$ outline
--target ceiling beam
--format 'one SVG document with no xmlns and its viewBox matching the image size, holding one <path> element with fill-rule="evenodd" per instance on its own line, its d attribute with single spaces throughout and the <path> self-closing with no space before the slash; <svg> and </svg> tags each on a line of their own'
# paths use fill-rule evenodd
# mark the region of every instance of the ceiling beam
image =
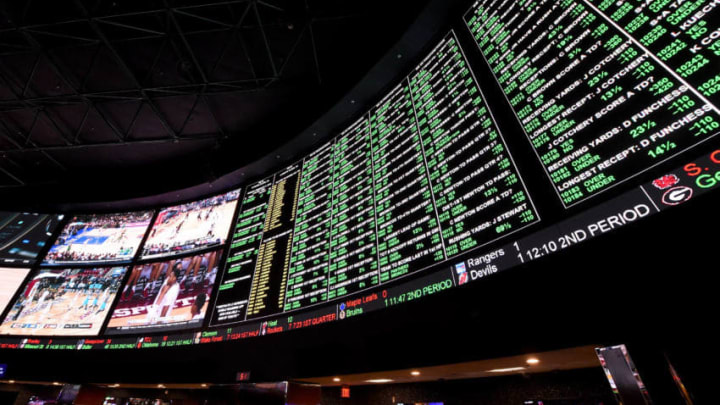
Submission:
<svg viewBox="0 0 720 405">
<path fill-rule="evenodd" d="M 28 152 L 44 152 L 59 151 L 82 150 L 90 150 L 100 148 L 112 148 L 124 146 L 139 145 L 147 145 L 174 144 L 212 140 L 217 138 L 217 132 L 174 138 L 170 137 L 154 139 L 130 139 L 120 142 L 108 142 L 86 143 L 70 145 L 44 146 L 39 146 L 25 147 L 21 149 L 14 149 L 3 151 L 3 153 Z"/>
</svg>

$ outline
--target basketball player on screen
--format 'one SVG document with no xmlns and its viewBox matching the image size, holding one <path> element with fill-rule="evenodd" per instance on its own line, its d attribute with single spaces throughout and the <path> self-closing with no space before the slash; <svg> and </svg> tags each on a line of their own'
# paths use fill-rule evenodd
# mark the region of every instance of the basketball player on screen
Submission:
<svg viewBox="0 0 720 405">
<path fill-rule="evenodd" d="M 154 324 L 161 319 L 166 317 L 171 311 L 179 294 L 180 288 L 178 280 L 182 270 L 182 262 L 176 262 L 172 269 L 168 271 L 168 274 L 164 284 L 161 288 L 148 314 L 148 320 L 150 324 Z"/>
</svg>

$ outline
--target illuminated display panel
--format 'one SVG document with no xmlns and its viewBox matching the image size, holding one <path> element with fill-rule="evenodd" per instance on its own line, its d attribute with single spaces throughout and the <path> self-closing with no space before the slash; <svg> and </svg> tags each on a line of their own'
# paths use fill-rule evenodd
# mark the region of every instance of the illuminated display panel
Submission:
<svg viewBox="0 0 720 405">
<path fill-rule="evenodd" d="M 213 319 L 222 322 L 244 320 L 247 308 L 249 294 L 260 245 L 272 189 L 273 177 L 252 184 L 245 188 L 245 193 L 241 202 L 241 207 L 231 237 L 228 256 L 226 260 L 225 267 L 218 289 L 218 293 L 215 305 L 213 309 Z"/>
<path fill-rule="evenodd" d="M 226 242 L 228 231 L 231 225 L 239 196 L 241 190 L 235 190 L 230 192 L 202 200 L 162 209 L 158 214 L 143 248 L 142 257 L 146 259 L 185 253 L 216 246 L 220 246 Z"/>
<path fill-rule="evenodd" d="M 717 135 L 720 121 L 720 76 L 718 72 L 720 41 L 717 37 L 720 19 L 720 11 L 712 0 L 701 0 L 680 4 L 674 1 L 658 0 L 637 3 L 607 0 L 507 1 L 478 0 L 466 14 L 465 20 L 483 55 L 504 92 L 563 204 L 570 206 L 608 189 L 689 148 Z"/>
<path fill-rule="evenodd" d="M 247 188 L 236 225 L 211 324 L 216 325 L 261 318 L 317 305 L 374 287 L 415 273 L 537 222 L 539 218 L 454 33 L 450 31 L 410 73 L 364 116 L 331 141 L 318 148 L 301 161 Z"/>
<path fill-rule="evenodd" d="M 670 18 L 664 2 L 645 3 L 630 11 L 621 3 L 565 2 L 549 8 L 547 2 L 495 2 L 485 8 L 479 0 L 458 23 L 469 30 L 458 38 L 453 30 L 427 49 L 426 55 L 393 87 L 381 95 L 380 101 L 328 142 L 282 170 L 245 186 L 228 243 L 228 260 L 217 265 L 218 290 L 210 315 L 210 329 L 198 330 L 201 323 L 189 324 L 188 301 L 177 305 L 185 314 L 157 316 L 154 301 L 161 282 L 162 260 L 136 266 L 122 295 L 128 306 L 118 305 L 118 318 L 125 318 L 126 326 L 108 328 L 107 335 L 133 332 L 131 336 L 76 340 L 27 339 L 23 342 L 0 339 L 0 348 L 115 349 L 170 347 L 243 339 L 334 322 L 433 295 L 554 254 L 691 200 L 720 186 L 720 144 L 711 138 L 717 125 L 712 106 L 697 100 L 717 101 L 717 83 L 705 63 L 676 65 L 673 56 L 689 52 L 711 60 L 714 36 L 703 16 L 717 12 L 703 0 L 687 5 Z M 677 27 L 670 37 L 694 36 L 700 42 L 687 49 L 632 56 L 633 32 L 664 24 L 663 17 Z M 683 157 L 676 169 L 647 174 L 641 184 L 630 185 L 569 216 L 565 209 L 632 177 L 681 151 L 708 140 L 693 156 Z M 543 147 L 565 157 L 543 158 L 530 131 L 513 133 L 513 114 L 524 127 L 525 113 L 544 124 L 558 117 L 566 118 Z M 558 185 L 542 182 L 551 164 L 565 164 L 593 190 L 564 197 Z M 636 114 L 620 122 L 621 131 L 589 141 L 596 156 L 579 156 L 583 137 L 624 114 Z M 489 69 L 484 89 L 500 84 L 499 98 L 487 101 L 469 64 L 485 57 Z M 538 180 L 531 191 L 545 192 L 541 206 L 551 222 L 539 225 L 539 216 L 520 174 Z M 523 90 L 537 86 L 529 98 L 503 98 L 501 91 L 509 92 L 502 79 L 508 70 Z M 534 43 L 518 60 L 509 47 L 531 36 Z M 643 149 L 619 158 L 626 134 Z M 575 74 L 591 58 L 599 80 Z M 613 9 L 611 20 L 633 17 L 633 23 L 611 25 L 600 11 Z M 648 141 L 659 143 L 659 138 L 671 139 L 675 147 L 645 146 Z M 594 166 L 606 171 L 605 181 L 589 178 Z M 548 18 L 555 22 L 556 33 L 538 31 Z M 566 108 L 566 101 L 592 86 L 592 91 Z M 567 127 L 582 114 L 593 119 L 576 127 Z M 593 35 L 604 42 L 582 49 Z M 636 127 L 641 120 L 635 108 L 653 121 Z M 693 86 L 678 86 L 672 71 Z M 167 335 L 150 334 L 175 329 L 194 328 Z M 510 119 L 499 122 L 502 135 L 491 112 Z M 652 51 L 651 36 L 639 42 Z M 523 75 L 535 75 L 532 82 L 518 82 Z M 458 43 L 468 44 L 469 60 Z M 603 52 L 602 65 L 598 71 L 597 58 Z M 502 12 L 491 8 L 502 3 Z M 509 149 L 521 156 L 514 160 Z M 485 66 L 474 66 L 479 74 Z M 527 13 L 515 13 L 522 6 Z M 561 8 L 562 14 L 551 18 Z"/>
<path fill-rule="evenodd" d="M 126 271 L 127 267 L 105 267 L 103 268 L 68 269 L 40 269 L 25 285 L 22 292 L 9 311 L 0 327 L 0 334 L 23 335 L 60 336 L 97 335 L 109 313 L 110 309 Z"/>
<path fill-rule="evenodd" d="M 144 332 L 174 330 L 201 326 L 206 313 L 215 283 L 218 268 L 223 250 L 219 249 L 192 256 L 169 260 L 141 264 L 134 266 L 129 277 L 122 290 L 120 299 L 113 312 L 105 334 L 135 333 L 140 330 Z"/>
<path fill-rule="evenodd" d="M 152 211 L 97 215 L 84 215 L 71 218 L 54 244 L 50 249 L 43 263 L 55 265 L 70 263 L 98 263 L 128 261 L 132 259 L 145 234 L 152 216 Z"/>
<path fill-rule="evenodd" d="M 36 260 L 38 255 L 59 225 L 63 215 L 52 215 L 28 213 L 0 212 L 0 261 L 7 264 L 32 265 Z"/>
<path fill-rule="evenodd" d="M 6 268 L 0 267 L 0 314 L 2 314 L 18 289 L 22 284 L 30 269 L 16 268 Z"/>
</svg>

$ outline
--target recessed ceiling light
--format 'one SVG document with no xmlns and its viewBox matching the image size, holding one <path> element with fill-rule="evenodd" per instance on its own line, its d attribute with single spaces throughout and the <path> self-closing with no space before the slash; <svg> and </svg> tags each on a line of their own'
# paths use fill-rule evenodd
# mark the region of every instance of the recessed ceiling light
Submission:
<svg viewBox="0 0 720 405">
<path fill-rule="evenodd" d="M 158 384 L 158 386 L 156 387 L 160 388 L 164 388 L 166 387 L 162 384 Z"/>
<path fill-rule="evenodd" d="M 204 383 L 200 385 L 203 387 L 207 387 L 208 385 Z"/>
<path fill-rule="evenodd" d="M 535 358 L 528 358 L 526 361 L 527 364 L 532 365 L 538 364 L 540 362 L 539 359 Z"/>
<path fill-rule="evenodd" d="M 337 377 L 333 378 L 333 381 L 336 382 L 340 382 L 341 380 L 341 378 Z"/>
<path fill-rule="evenodd" d="M 386 383 L 394 381 L 391 379 L 385 379 L 381 378 L 379 379 L 373 379 L 365 380 L 365 382 L 372 383 Z"/>
<path fill-rule="evenodd" d="M 15 382 L 15 380 L 10 380 L 8 381 L 10 384 L 14 384 Z"/>
<path fill-rule="evenodd" d="M 488 370 L 488 372 L 499 373 L 505 372 L 509 372 L 525 370 L 525 367 L 511 367 L 509 368 L 504 368 Z"/>
<path fill-rule="evenodd" d="M 421 374 L 420 371 L 416 370 L 412 370 L 410 374 L 413 376 L 419 376 Z"/>
<path fill-rule="evenodd" d="M 58 382 L 53 382 L 52 384 L 57 386 L 60 385 L 62 385 Z"/>
</svg>

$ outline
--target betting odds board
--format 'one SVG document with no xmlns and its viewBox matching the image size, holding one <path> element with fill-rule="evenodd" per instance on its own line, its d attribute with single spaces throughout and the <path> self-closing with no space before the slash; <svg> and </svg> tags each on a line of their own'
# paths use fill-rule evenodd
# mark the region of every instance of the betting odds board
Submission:
<svg viewBox="0 0 720 405">
<path fill-rule="evenodd" d="M 242 203 L 211 325 L 217 325 L 261 318 L 317 305 L 390 282 L 430 267 L 536 222 L 539 217 L 455 35 L 453 31 L 441 40 L 415 68 L 365 115 L 332 140 L 318 148 L 301 161 L 268 178 L 250 185 Z"/>
<path fill-rule="evenodd" d="M 478 0 L 465 15 L 465 20 L 481 52 L 504 92 L 563 204 L 570 206 L 596 195 L 717 134 L 720 120 L 720 77 L 717 68 L 720 57 L 720 35 L 717 2 L 706 0 L 689 1 L 677 0 L 633 1 L 599 0 L 530 0 L 510 1 Z"/>
<path fill-rule="evenodd" d="M 0 348 L 85 350 L 169 347 L 243 339 L 337 321 L 429 296 L 562 251 L 691 200 L 720 186 L 720 142 L 712 137 L 718 134 L 720 77 L 716 70 L 720 48 L 717 1 L 508 0 L 469 0 L 469 8 L 451 30 L 441 33 L 412 66 L 344 129 L 294 163 L 244 186 L 225 249 L 227 258 L 218 265 L 216 292 L 208 307 L 207 327 L 168 334 L 88 338 L 79 340 L 30 338 L 19 340 L 0 339 Z M 625 182 L 603 197 L 594 197 Z"/>
</svg>

